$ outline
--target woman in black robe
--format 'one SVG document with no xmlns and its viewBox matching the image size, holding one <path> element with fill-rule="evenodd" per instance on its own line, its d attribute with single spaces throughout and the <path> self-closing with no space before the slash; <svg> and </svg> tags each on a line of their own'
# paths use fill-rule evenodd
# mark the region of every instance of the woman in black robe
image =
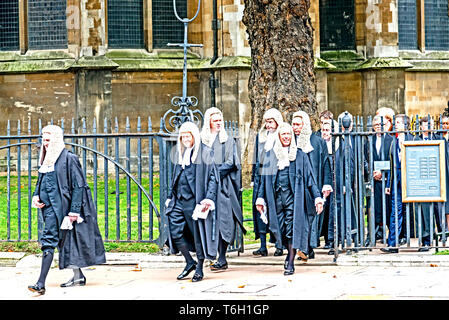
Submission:
<svg viewBox="0 0 449 320">
<path fill-rule="evenodd" d="M 177 154 L 175 158 L 175 165 L 168 198 L 166 202 L 167 209 L 166 214 L 168 218 L 169 244 L 172 253 L 181 252 L 186 261 L 186 266 L 176 279 L 180 280 L 185 278 L 194 270 L 193 282 L 201 281 L 204 277 L 203 270 L 204 259 L 214 260 L 217 254 L 218 239 L 217 226 L 217 215 L 215 209 L 219 176 L 217 169 L 214 163 L 212 149 L 202 144 L 198 127 L 193 122 L 186 122 L 180 126 L 177 147 Z M 197 262 L 191 257 L 190 252 L 196 252 Z"/>
<path fill-rule="evenodd" d="M 43 253 L 42 258 L 41 272 L 38 280 L 35 285 L 28 286 L 29 290 L 41 294 L 45 294 L 45 281 L 53 260 L 54 250 L 57 246 L 59 253 L 59 269 L 71 268 L 74 272 L 73 278 L 60 287 L 81 286 L 86 285 L 86 279 L 81 270 L 84 267 L 105 263 L 105 250 L 96 219 L 97 215 L 89 187 L 84 176 L 80 163 L 76 155 L 65 149 L 62 128 L 50 124 L 42 129 L 42 144 L 40 154 L 40 165 L 38 179 L 32 201 L 33 207 L 41 209 L 44 221 L 43 234 L 40 241 Z"/>
<path fill-rule="evenodd" d="M 296 252 L 304 254 L 308 252 L 309 236 L 309 219 L 308 215 L 322 212 L 324 202 L 316 185 L 309 160 L 305 153 L 297 149 L 292 128 L 288 123 L 282 123 L 279 127 L 274 147 L 266 155 L 266 160 L 261 175 L 261 181 L 256 200 L 256 208 L 261 215 L 267 214 L 267 227 L 277 245 L 284 245 L 288 251 L 284 264 L 284 275 L 290 275 L 294 273 L 294 259 Z M 315 209 L 313 213 L 310 209 L 311 205 L 308 201 L 307 192 L 311 193 L 315 199 L 314 203 Z"/>
</svg>

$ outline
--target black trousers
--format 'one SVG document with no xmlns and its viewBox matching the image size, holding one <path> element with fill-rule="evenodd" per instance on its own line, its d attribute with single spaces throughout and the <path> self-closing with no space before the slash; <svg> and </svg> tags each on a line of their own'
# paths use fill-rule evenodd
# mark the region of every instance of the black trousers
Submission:
<svg viewBox="0 0 449 320">
<path fill-rule="evenodd" d="M 281 235 L 281 241 L 284 246 L 287 247 L 288 242 L 291 241 L 293 234 L 293 223 L 294 201 L 294 196 L 292 192 L 278 190 L 275 197 L 276 203 L 276 213 Z"/>
<path fill-rule="evenodd" d="M 200 259 L 205 259 L 204 252 L 202 246 L 200 233 L 198 229 L 198 222 L 192 219 L 192 215 L 196 205 L 196 199 L 192 198 L 188 200 L 175 198 L 173 201 L 175 201 L 174 207 L 171 213 L 167 216 L 168 218 L 170 233 L 172 240 L 172 245 L 175 246 L 175 241 L 178 239 L 183 238 L 188 244 L 190 251 L 196 252 L 197 258 Z"/>
<path fill-rule="evenodd" d="M 41 247 L 43 251 L 46 249 L 53 249 L 57 247 L 59 243 L 59 227 L 57 217 L 55 212 L 52 206 L 46 206 L 42 209 L 42 213 L 44 222 L 44 227 L 42 236 L 41 241 Z"/>
</svg>

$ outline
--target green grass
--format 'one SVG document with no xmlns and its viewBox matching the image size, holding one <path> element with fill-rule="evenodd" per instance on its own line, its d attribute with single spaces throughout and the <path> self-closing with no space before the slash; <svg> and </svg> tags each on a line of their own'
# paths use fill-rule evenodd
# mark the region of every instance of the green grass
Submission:
<svg viewBox="0 0 449 320">
<path fill-rule="evenodd" d="M 107 223 L 105 213 L 106 204 L 105 195 L 105 181 L 104 176 L 97 176 L 97 217 L 99 228 L 105 242 L 106 251 L 117 252 L 158 252 L 157 244 L 147 242 L 159 238 L 159 222 L 155 211 L 150 212 L 151 205 L 142 192 L 142 221 L 141 238 L 146 243 L 140 243 L 138 233 L 138 187 L 131 179 L 130 184 L 131 195 L 130 210 L 130 232 L 128 240 L 127 227 L 127 204 L 126 189 L 127 183 L 125 175 L 120 175 L 119 182 L 119 191 L 124 193 L 119 194 L 120 211 L 118 211 L 119 219 L 117 219 L 116 202 L 116 197 L 114 193 L 116 188 L 115 174 L 110 174 L 108 178 L 108 197 L 107 206 L 108 210 Z M 9 239 L 13 242 L 5 242 L 8 238 L 7 211 L 8 204 L 7 185 L 7 176 L 0 176 L 0 251 L 25 251 L 30 252 L 39 251 L 39 247 L 36 242 L 38 233 L 37 209 L 31 208 L 31 224 L 28 220 L 28 176 L 22 176 L 20 180 L 20 204 L 21 208 L 20 223 L 18 213 L 19 199 L 18 176 L 10 176 L 10 214 Z M 244 223 L 247 233 L 244 237 L 245 244 L 255 242 L 254 237 L 251 207 L 252 189 L 245 189 L 243 193 L 243 207 L 244 219 L 252 220 Z M 153 177 L 153 195 L 154 203 L 159 209 L 159 177 L 157 173 Z M 88 175 L 87 179 L 93 195 L 94 191 L 93 175 Z M 149 187 L 149 176 L 142 178 L 142 184 L 147 192 Z M 31 179 L 31 192 L 33 192 L 38 177 L 34 176 Z M 120 241 L 131 241 L 129 242 L 117 242 L 117 236 L 118 232 L 117 225 L 119 226 Z M 153 224 L 150 229 L 150 216 L 153 220 Z M 20 239 L 17 243 L 19 235 L 19 225 L 20 227 Z"/>
</svg>

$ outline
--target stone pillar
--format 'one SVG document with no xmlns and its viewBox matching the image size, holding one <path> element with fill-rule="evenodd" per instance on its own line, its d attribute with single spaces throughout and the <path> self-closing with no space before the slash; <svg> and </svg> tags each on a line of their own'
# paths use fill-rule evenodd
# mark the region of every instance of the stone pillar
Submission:
<svg viewBox="0 0 449 320">
<path fill-rule="evenodd" d="M 78 3 L 80 10 L 80 15 L 79 19 L 80 23 L 79 31 L 73 32 L 71 41 L 75 45 L 79 44 L 79 58 L 73 68 L 75 75 L 75 112 L 78 126 L 82 125 L 80 121 L 82 117 L 89 119 L 90 124 L 94 117 L 99 121 L 106 117 L 110 118 L 112 109 L 111 90 L 111 80 L 112 76 L 111 69 L 116 68 L 105 56 L 107 44 L 106 23 L 106 14 L 107 0 L 71 0 L 74 5 Z"/>
<path fill-rule="evenodd" d="M 362 75 L 362 111 L 363 115 L 374 115 L 377 109 L 383 107 L 388 107 L 393 109 L 397 113 L 405 111 L 405 69 L 411 66 L 411 65 L 399 58 L 398 33 L 398 17 L 397 0 L 364 0 L 366 5 L 365 10 L 365 55 L 367 59 L 359 68 Z M 360 50 L 362 42 L 360 41 L 357 46 Z"/>
<path fill-rule="evenodd" d="M 75 92 L 76 100 L 76 118 L 78 122 L 77 124 L 80 128 L 82 118 L 89 119 L 89 123 L 92 123 L 94 116 L 97 120 L 97 125 L 99 124 L 101 129 L 103 125 L 101 121 L 106 117 L 111 120 L 112 112 L 112 99 L 111 82 L 112 74 L 111 70 L 97 69 L 81 69 L 76 72 Z"/>
<path fill-rule="evenodd" d="M 91 56 L 104 55 L 106 52 L 107 41 L 106 26 L 106 7 L 107 5 L 106 0 L 80 0 L 81 14 L 81 56 Z"/>
<path fill-rule="evenodd" d="M 398 46 L 398 19 L 397 0 L 367 0 L 365 13 L 366 37 L 366 51 L 367 57 L 399 57 Z"/>
<path fill-rule="evenodd" d="M 320 25 L 319 4 L 319 0 L 312 0 L 310 3 L 309 14 L 313 28 L 313 35 L 314 43 L 313 48 L 315 57 L 320 57 Z"/>
</svg>

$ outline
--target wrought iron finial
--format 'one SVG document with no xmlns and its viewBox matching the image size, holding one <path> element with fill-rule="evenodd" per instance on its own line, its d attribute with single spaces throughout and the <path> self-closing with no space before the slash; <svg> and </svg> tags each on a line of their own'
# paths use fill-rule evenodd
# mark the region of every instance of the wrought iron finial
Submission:
<svg viewBox="0 0 449 320">
<path fill-rule="evenodd" d="M 345 113 L 342 119 L 342 124 L 346 132 L 347 131 L 348 131 L 350 127 L 351 123 L 351 117 L 349 115 L 348 111 L 345 111 Z"/>
<path fill-rule="evenodd" d="M 182 97 L 176 96 L 172 98 L 171 103 L 173 107 L 177 107 L 177 110 L 169 109 L 164 115 L 161 121 L 161 128 L 166 132 L 177 131 L 184 122 L 189 121 L 199 124 L 203 116 L 200 110 L 191 110 L 190 107 L 196 107 L 198 104 L 198 99 L 194 96 L 187 96 L 187 50 L 191 47 L 202 47 L 202 44 L 189 44 L 187 39 L 188 31 L 188 24 L 192 22 L 198 15 L 200 8 L 201 0 L 198 1 L 198 7 L 196 13 L 192 19 L 184 18 L 180 18 L 177 12 L 176 5 L 176 0 L 173 0 L 173 5 L 174 13 L 177 19 L 184 24 L 184 42 L 181 44 L 168 43 L 167 46 L 176 47 L 182 47 L 184 51 L 183 80 Z M 167 120 L 170 128 L 167 127 Z"/>
</svg>

